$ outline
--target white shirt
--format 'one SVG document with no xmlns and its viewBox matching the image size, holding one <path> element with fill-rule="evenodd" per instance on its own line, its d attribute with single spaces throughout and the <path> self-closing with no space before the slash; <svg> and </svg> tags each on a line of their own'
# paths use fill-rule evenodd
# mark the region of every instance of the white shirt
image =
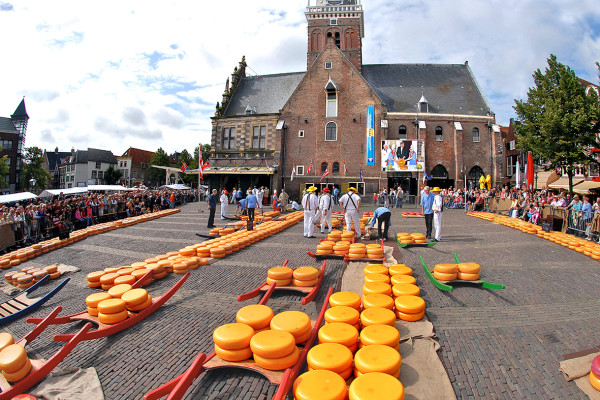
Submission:
<svg viewBox="0 0 600 400">
<path fill-rule="evenodd" d="M 223 203 L 228 203 L 228 199 L 227 195 L 226 195 L 223 193 L 220 198 L 220 202 Z"/>
<path fill-rule="evenodd" d="M 332 203 L 331 199 L 331 195 L 327 193 L 327 194 L 322 195 L 319 201 L 319 208 L 322 210 L 330 210 L 331 208 Z"/>
<path fill-rule="evenodd" d="M 357 210 L 360 204 L 360 198 L 359 196 L 354 194 L 355 193 L 347 193 L 342 196 L 340 200 L 340 204 L 347 210 Z"/>
<path fill-rule="evenodd" d="M 316 211 L 319 206 L 319 202 L 317 196 L 311 193 L 307 193 L 303 198 L 302 201 L 302 205 L 305 211 L 317 212 Z"/>
<path fill-rule="evenodd" d="M 443 200 L 441 195 L 437 194 L 439 195 L 435 195 L 433 203 L 431 209 L 434 211 L 442 211 Z"/>
</svg>

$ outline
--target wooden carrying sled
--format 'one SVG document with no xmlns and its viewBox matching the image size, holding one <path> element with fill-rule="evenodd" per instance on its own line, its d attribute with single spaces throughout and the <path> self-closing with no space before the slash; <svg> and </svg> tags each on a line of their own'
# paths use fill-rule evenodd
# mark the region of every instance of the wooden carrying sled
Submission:
<svg viewBox="0 0 600 400">
<path fill-rule="evenodd" d="M 452 285 L 457 284 L 470 284 L 474 285 L 479 286 L 485 289 L 504 289 L 506 285 L 492 283 L 482 280 L 477 280 L 471 281 L 463 280 L 441 281 L 435 278 L 432 272 L 425 263 L 423 259 L 422 255 L 420 255 L 420 260 L 423 267 L 427 275 L 435 287 L 443 291 L 451 291 L 454 289 Z M 454 257 L 457 264 L 461 263 L 460 262 L 455 252 Z"/>
<path fill-rule="evenodd" d="M 425 243 L 404 243 L 404 244 L 399 241 L 397 237 L 396 238 L 396 242 L 399 247 L 400 248 L 419 247 L 430 247 L 434 246 L 437 242 L 434 241 Z"/>
</svg>

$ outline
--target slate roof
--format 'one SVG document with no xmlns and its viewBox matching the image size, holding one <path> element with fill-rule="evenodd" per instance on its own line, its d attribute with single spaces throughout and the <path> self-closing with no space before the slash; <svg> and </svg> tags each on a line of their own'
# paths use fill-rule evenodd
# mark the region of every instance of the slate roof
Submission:
<svg viewBox="0 0 600 400">
<path fill-rule="evenodd" d="M 29 117 L 26 111 L 26 109 L 24 99 L 22 99 L 19 105 L 12 116 L 10 116 L 14 118 L 19 117 L 25 117 L 28 119 Z"/>
<path fill-rule="evenodd" d="M 4 117 L 0 117 L 0 132 L 5 133 L 13 133 L 18 135 L 19 133 L 16 129 L 11 119 L 9 118 Z"/>
<path fill-rule="evenodd" d="M 148 165 L 152 156 L 154 152 L 144 150 L 130 147 L 121 157 L 132 157 L 132 164 L 139 167 L 142 162 Z"/>
<path fill-rule="evenodd" d="M 73 163 L 87 163 L 88 161 L 95 162 L 100 162 L 113 164 L 117 164 L 116 158 L 111 151 L 107 150 L 102 150 L 98 149 L 88 148 L 88 150 L 77 150 L 73 159 Z"/>
<path fill-rule="evenodd" d="M 48 167 L 49 171 L 54 171 L 57 165 L 59 164 L 63 164 L 65 159 L 71 155 L 71 152 L 64 152 L 46 151 L 46 155 L 48 162 Z"/>
</svg>

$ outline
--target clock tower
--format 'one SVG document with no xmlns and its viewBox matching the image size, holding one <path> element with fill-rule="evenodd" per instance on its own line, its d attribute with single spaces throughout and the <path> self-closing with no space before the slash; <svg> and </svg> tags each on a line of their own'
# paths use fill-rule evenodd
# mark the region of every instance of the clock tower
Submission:
<svg viewBox="0 0 600 400">
<path fill-rule="evenodd" d="M 362 69 L 362 39 L 364 35 L 364 20 L 361 0 L 308 0 L 308 5 L 305 13 L 308 24 L 307 70 L 324 49 L 327 41 L 331 39 L 356 68 L 360 73 Z M 311 6 L 311 2 L 316 3 Z"/>
</svg>

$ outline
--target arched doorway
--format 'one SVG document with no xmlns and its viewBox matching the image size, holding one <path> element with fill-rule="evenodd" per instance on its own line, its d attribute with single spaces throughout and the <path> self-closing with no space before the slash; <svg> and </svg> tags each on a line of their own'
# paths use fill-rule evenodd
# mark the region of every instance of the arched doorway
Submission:
<svg viewBox="0 0 600 400">
<path fill-rule="evenodd" d="M 467 177 L 467 186 L 469 189 L 472 188 L 479 188 L 479 180 L 482 175 L 484 175 L 484 172 L 481 167 L 477 166 L 473 166 L 469 171 Z"/>
<path fill-rule="evenodd" d="M 438 163 L 431 171 L 429 175 L 432 178 L 427 182 L 430 187 L 450 188 L 454 186 L 454 180 L 449 178 L 449 174 L 446 168 L 442 165 Z"/>
</svg>

